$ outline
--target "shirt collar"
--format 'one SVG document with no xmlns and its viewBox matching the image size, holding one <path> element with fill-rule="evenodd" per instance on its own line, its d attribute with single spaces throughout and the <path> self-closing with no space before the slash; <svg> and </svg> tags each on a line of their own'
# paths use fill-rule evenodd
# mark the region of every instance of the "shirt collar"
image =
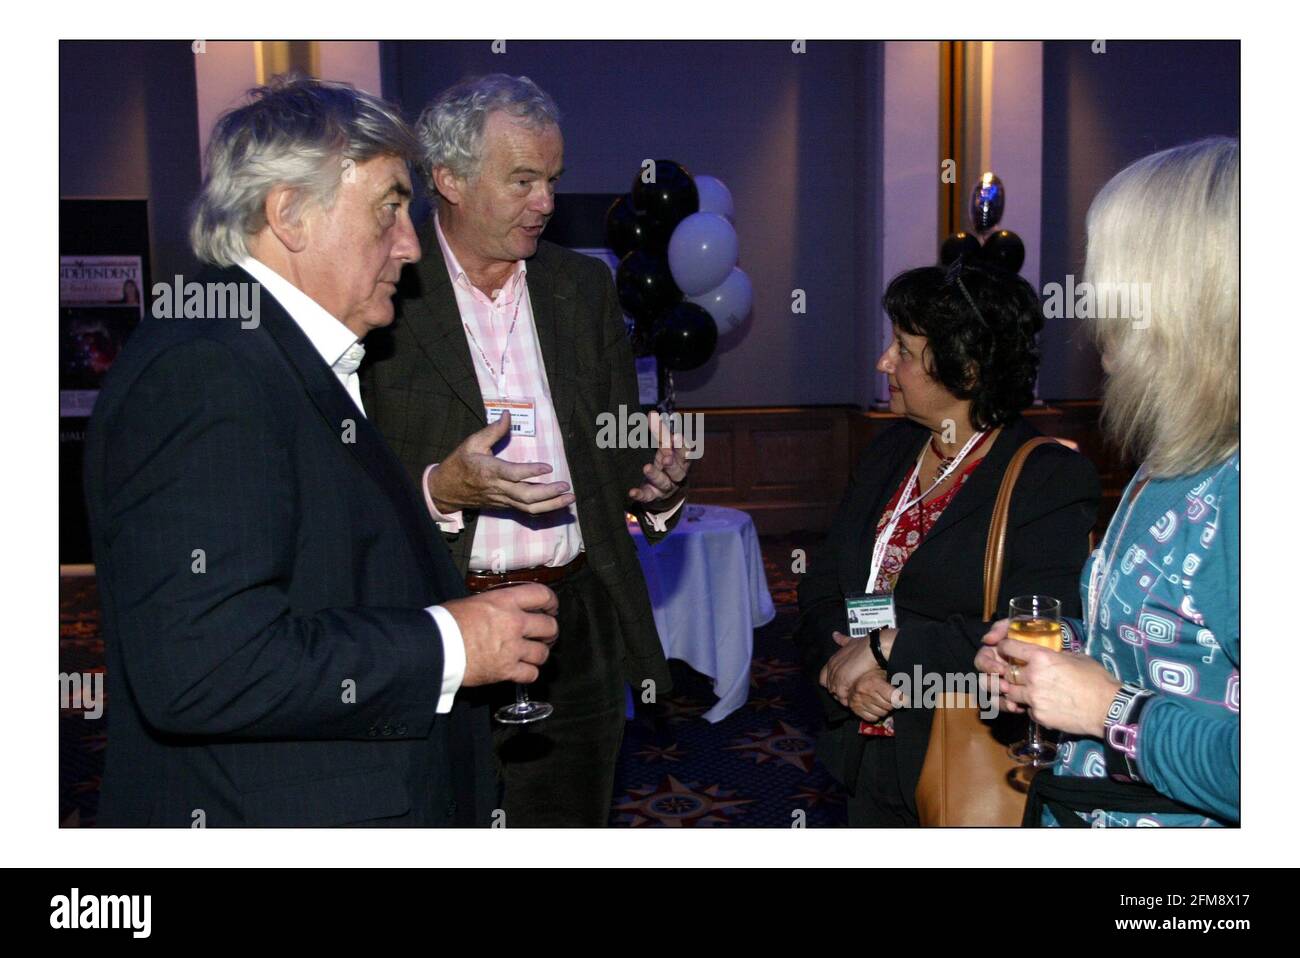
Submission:
<svg viewBox="0 0 1300 958">
<path fill-rule="evenodd" d="M 304 333 L 326 364 L 332 367 L 359 339 L 345 325 L 288 280 L 265 264 L 251 256 L 246 256 L 238 264 L 257 280 L 280 304 Z"/>
<path fill-rule="evenodd" d="M 471 292 L 487 298 L 486 294 L 474 287 L 455 255 L 445 237 L 436 211 L 434 217 L 435 232 L 452 282 Z M 527 267 L 526 260 L 516 260 L 515 271 L 502 289 L 508 290 L 507 301 L 513 300 L 518 293 L 519 285 L 526 275 Z"/>
</svg>

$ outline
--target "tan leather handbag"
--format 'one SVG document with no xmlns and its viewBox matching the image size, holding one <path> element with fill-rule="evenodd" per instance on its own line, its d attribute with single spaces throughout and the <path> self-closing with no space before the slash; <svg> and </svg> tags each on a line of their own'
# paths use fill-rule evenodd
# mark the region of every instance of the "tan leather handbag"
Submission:
<svg viewBox="0 0 1300 958">
<path fill-rule="evenodd" d="M 926 755 L 915 796 L 921 826 L 1020 826 L 1027 796 L 1012 785 L 1009 775 L 1016 766 L 1006 747 L 1024 727 L 1023 716 L 1002 715 L 996 720 L 983 720 L 970 696 L 946 692 L 942 707 L 936 709 Z M 1028 455 L 1038 446 L 1055 442 L 1053 438 L 1039 437 L 1024 442 L 1008 464 L 994 505 L 984 560 L 984 621 L 995 620 L 1001 582 L 1009 508 L 1014 487 Z"/>
</svg>

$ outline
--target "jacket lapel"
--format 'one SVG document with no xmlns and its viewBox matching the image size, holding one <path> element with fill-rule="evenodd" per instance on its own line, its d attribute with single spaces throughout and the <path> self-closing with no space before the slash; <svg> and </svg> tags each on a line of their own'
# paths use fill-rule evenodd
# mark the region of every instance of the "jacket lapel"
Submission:
<svg viewBox="0 0 1300 958">
<path fill-rule="evenodd" d="M 372 477 L 397 509 L 403 528 L 411 539 L 415 553 L 432 583 L 434 574 L 431 520 L 417 505 L 409 477 L 377 430 L 355 405 L 346 390 L 298 326 L 273 296 L 262 291 L 260 320 L 263 327 L 300 378 L 311 401 L 329 429 L 339 437 L 339 441 Z M 241 278 L 248 275 L 241 270 Z"/>
<path fill-rule="evenodd" d="M 551 393 L 551 399 L 563 436 L 572 412 L 575 387 L 572 359 L 575 355 L 574 333 L 576 302 L 576 288 L 570 276 L 559 274 L 553 267 L 549 247 L 540 244 L 538 254 L 527 262 L 527 285 L 536 331 L 544 362 L 545 372 Z"/>
<path fill-rule="evenodd" d="M 904 482 L 914 467 L 923 441 L 922 430 L 916 428 L 914 441 L 910 439 L 899 442 L 893 461 L 884 467 L 887 474 L 882 485 L 878 486 L 869 498 L 866 510 L 855 533 L 857 548 L 854 565 L 843 571 L 841 583 L 846 592 L 862 592 L 866 586 L 876 537 L 876 525 L 886 505 L 896 489 Z"/>
<path fill-rule="evenodd" d="M 400 300 L 401 320 L 434 367 L 480 425 L 486 426 L 485 408 L 448 270 L 430 220 L 420 240 L 426 253 L 414 271 L 418 288 Z"/>
</svg>

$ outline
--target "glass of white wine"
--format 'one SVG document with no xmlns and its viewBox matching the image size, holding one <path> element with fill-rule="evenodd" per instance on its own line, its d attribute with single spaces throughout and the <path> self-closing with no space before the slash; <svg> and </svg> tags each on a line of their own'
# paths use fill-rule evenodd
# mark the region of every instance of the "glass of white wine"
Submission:
<svg viewBox="0 0 1300 958">
<path fill-rule="evenodd" d="M 1043 647 L 1056 652 L 1062 651 L 1063 641 L 1060 619 L 1060 600 L 1049 596 L 1031 595 L 1013 598 L 1010 603 L 1008 637 Z M 1054 743 L 1044 740 L 1038 723 L 1030 719 L 1028 738 L 1009 747 L 1009 755 L 1022 765 L 1035 769 L 1052 765 L 1056 760 L 1057 748 Z M 1013 665 L 1024 667 L 1026 662 L 1015 659 L 1008 659 Z"/>
</svg>

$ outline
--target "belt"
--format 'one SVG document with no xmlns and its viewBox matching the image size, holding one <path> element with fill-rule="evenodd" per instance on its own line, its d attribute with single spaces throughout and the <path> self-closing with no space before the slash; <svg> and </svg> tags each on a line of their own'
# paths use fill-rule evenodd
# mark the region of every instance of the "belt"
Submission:
<svg viewBox="0 0 1300 958">
<path fill-rule="evenodd" d="M 580 552 L 576 558 L 564 566 L 540 566 L 501 573 L 486 571 L 471 571 L 467 573 L 465 583 L 470 592 L 477 593 L 512 583 L 521 582 L 535 582 L 548 585 L 557 583 L 577 571 L 585 565 L 585 553 Z"/>
</svg>

